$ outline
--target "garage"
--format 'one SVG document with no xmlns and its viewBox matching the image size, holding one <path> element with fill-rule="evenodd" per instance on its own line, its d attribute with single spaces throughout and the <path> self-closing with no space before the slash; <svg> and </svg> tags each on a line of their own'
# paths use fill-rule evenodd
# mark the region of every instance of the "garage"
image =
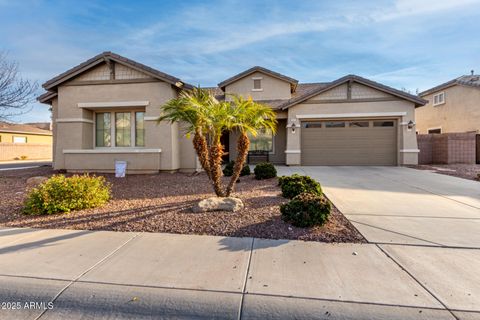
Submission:
<svg viewBox="0 0 480 320">
<path fill-rule="evenodd" d="M 373 120 L 339 120 L 317 121 L 302 121 L 301 138 L 301 161 L 302 165 L 397 165 L 397 121 L 392 119 L 377 119 Z"/>
</svg>

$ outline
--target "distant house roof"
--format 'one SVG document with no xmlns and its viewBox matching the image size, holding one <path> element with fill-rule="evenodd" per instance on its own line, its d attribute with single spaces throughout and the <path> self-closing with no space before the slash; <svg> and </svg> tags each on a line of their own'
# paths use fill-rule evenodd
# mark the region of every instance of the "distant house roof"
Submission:
<svg viewBox="0 0 480 320">
<path fill-rule="evenodd" d="M 5 122 L 0 122 L 0 132 L 13 133 L 33 134 L 40 135 L 52 135 L 52 131 L 48 130 L 41 129 L 35 126 L 24 124 L 17 124 Z"/>
<path fill-rule="evenodd" d="M 426 105 L 427 101 L 419 97 L 400 90 L 395 89 L 391 87 L 373 81 L 356 75 L 348 75 L 329 83 L 322 83 L 312 87 L 306 90 L 302 93 L 291 97 L 293 98 L 289 99 L 283 104 L 279 107 L 283 110 L 307 100 L 312 97 L 335 87 L 342 84 L 350 81 L 354 81 L 362 84 L 376 89 L 404 99 L 413 102 L 417 106 L 421 106 Z"/>
<path fill-rule="evenodd" d="M 235 75 L 219 83 L 218 86 L 224 91 L 226 86 L 238 80 L 255 72 L 261 72 L 276 78 L 287 82 L 291 84 L 292 88 L 292 92 L 294 91 L 298 83 L 298 80 L 292 78 L 260 66 L 255 66 L 251 68 Z"/>
<path fill-rule="evenodd" d="M 51 130 L 51 122 L 32 122 L 30 123 L 25 123 L 25 125 L 28 125 L 39 128 L 40 129 L 47 130 Z"/>
<path fill-rule="evenodd" d="M 427 95 L 447 88 L 456 85 L 461 85 L 468 86 L 476 88 L 480 88 L 480 75 L 464 75 L 459 77 L 441 84 L 439 85 L 424 91 L 418 94 L 422 97 Z"/>
<path fill-rule="evenodd" d="M 145 73 L 152 77 L 166 82 L 179 88 L 192 88 L 192 85 L 184 82 L 178 78 L 155 69 L 127 58 L 112 52 L 108 51 L 97 55 L 90 59 L 68 70 L 45 82 L 42 87 L 48 91 L 37 98 L 42 103 L 48 102 L 57 95 L 56 94 L 55 90 L 57 86 L 74 77 L 104 62 L 111 60 Z"/>
</svg>

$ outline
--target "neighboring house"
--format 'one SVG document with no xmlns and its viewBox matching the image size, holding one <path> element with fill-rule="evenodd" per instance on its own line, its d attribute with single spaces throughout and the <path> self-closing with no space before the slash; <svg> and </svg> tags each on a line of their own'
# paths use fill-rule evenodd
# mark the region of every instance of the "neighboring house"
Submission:
<svg viewBox="0 0 480 320">
<path fill-rule="evenodd" d="M 193 87 L 177 78 L 110 52 L 104 52 L 48 81 L 42 86 L 48 91 L 40 97 L 38 101 L 52 105 L 54 140 L 54 168 L 72 171 L 113 171 L 115 160 L 127 160 L 129 172 L 149 172 L 181 170 L 190 171 L 200 169 L 191 141 L 185 137 L 179 124 L 166 122 L 157 123 L 161 105 L 178 95 L 181 90 L 187 90 Z M 207 88 L 220 99 L 228 99 L 231 93 L 247 96 L 271 106 L 277 112 L 278 128 L 276 135 L 266 132 L 252 138 L 251 149 L 271 152 L 269 158 L 273 163 L 292 165 L 393 165 L 416 164 L 418 153 L 414 124 L 416 107 L 423 106 L 426 101 L 415 96 L 357 76 L 349 75 L 328 83 L 299 83 L 294 79 L 261 67 L 254 67 L 221 82 L 216 88 Z M 227 146 L 230 159 L 234 159 L 237 134 L 231 131 L 223 140 Z"/>
<path fill-rule="evenodd" d="M 20 159 L 52 159 L 52 131 L 41 129 L 35 126 L 24 124 L 16 124 L 4 122 L 0 122 L 0 161 Z"/>
<path fill-rule="evenodd" d="M 27 125 L 34 126 L 32 127 L 37 127 L 37 128 L 51 131 L 52 130 L 52 126 L 51 122 L 34 122 L 32 123 L 24 123 Z"/>
<path fill-rule="evenodd" d="M 425 106 L 416 110 L 416 129 L 419 134 L 436 133 L 451 133 L 474 132 L 480 133 L 480 75 L 474 75 L 472 71 L 472 75 L 468 75 L 462 76 L 420 93 L 419 96 L 429 101 Z"/>
</svg>

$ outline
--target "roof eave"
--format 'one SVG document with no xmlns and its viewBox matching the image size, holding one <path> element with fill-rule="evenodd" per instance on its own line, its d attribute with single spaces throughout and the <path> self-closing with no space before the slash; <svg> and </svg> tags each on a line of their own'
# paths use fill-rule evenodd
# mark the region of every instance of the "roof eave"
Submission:
<svg viewBox="0 0 480 320">
<path fill-rule="evenodd" d="M 437 86 L 426 90 L 417 94 L 421 97 L 423 97 L 430 94 L 443 90 L 456 85 L 459 84 L 455 78 L 454 80 L 452 80 Z"/>
<path fill-rule="evenodd" d="M 58 95 L 57 92 L 48 92 L 41 95 L 36 98 L 40 103 L 51 104 L 52 100 Z"/>
<path fill-rule="evenodd" d="M 348 75 L 332 82 L 331 84 L 327 86 L 313 91 L 292 101 L 281 108 L 283 110 L 287 109 L 308 99 L 314 96 L 322 93 L 331 89 L 335 87 L 343 84 L 349 81 L 355 81 L 362 84 L 367 86 L 372 87 L 378 90 L 404 99 L 414 103 L 416 108 L 417 107 L 425 105 L 428 101 L 419 97 L 406 93 L 401 92 L 398 90 L 384 86 L 385 85 L 378 84 L 372 81 L 358 76 L 352 75 Z"/>
</svg>

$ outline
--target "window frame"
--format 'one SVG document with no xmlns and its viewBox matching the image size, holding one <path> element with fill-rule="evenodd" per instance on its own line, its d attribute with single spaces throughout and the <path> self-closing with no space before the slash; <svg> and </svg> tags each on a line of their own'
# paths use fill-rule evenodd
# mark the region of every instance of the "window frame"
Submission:
<svg viewBox="0 0 480 320">
<path fill-rule="evenodd" d="M 252 85 L 252 89 L 250 90 L 257 92 L 263 91 L 263 88 L 262 83 L 263 77 L 252 77 L 253 82 Z M 260 83 L 260 88 L 255 88 L 255 81 L 259 81 Z"/>
<path fill-rule="evenodd" d="M 433 102 L 432 100 L 433 106 L 435 106 L 442 105 L 446 103 L 446 100 L 445 91 L 443 91 L 433 95 Z M 441 101 L 438 99 L 439 102 L 435 102 L 435 98 L 442 96 L 442 101 Z"/>
<path fill-rule="evenodd" d="M 272 150 L 267 150 L 269 154 L 275 154 L 275 135 L 272 131 L 271 133 L 272 137 Z M 247 150 L 250 152 L 251 151 L 260 151 L 258 150 L 249 150 L 251 149 Z M 251 142 L 250 136 L 249 138 L 250 142 Z M 261 150 L 264 151 L 266 150 Z M 251 143 L 250 144 L 251 146 Z"/>
<path fill-rule="evenodd" d="M 114 113 L 105 111 L 106 112 L 94 112 L 93 118 L 94 120 L 94 125 L 93 129 L 94 133 L 94 148 L 112 148 L 115 143 L 116 142 L 112 140 L 115 139 L 114 133 L 114 129 L 112 128 L 114 125 L 112 122 L 112 113 L 114 117 Z M 110 146 L 97 146 L 97 139 L 96 141 L 97 133 L 97 114 L 104 114 L 106 113 L 110 114 Z M 113 118 L 113 122 L 116 120 L 114 119 Z"/>
<path fill-rule="evenodd" d="M 436 127 L 434 128 L 428 128 L 427 130 L 427 134 L 442 134 L 442 128 L 440 127 Z M 431 132 L 429 132 L 434 130 L 438 130 L 441 131 L 437 133 Z"/>
<path fill-rule="evenodd" d="M 324 125 L 322 125 L 322 128 L 328 129 L 343 128 L 348 128 L 347 121 L 337 120 L 333 120 L 331 121 L 324 121 Z M 339 125 L 337 126 L 334 124 L 342 124 L 344 125 Z"/>
<path fill-rule="evenodd" d="M 26 136 L 20 136 L 12 135 L 12 143 L 17 144 L 27 144 L 28 142 L 28 137 Z M 19 142 L 17 141 L 16 143 L 15 138 L 20 138 L 24 139 L 24 142 Z"/>
<path fill-rule="evenodd" d="M 132 110 L 99 110 L 94 111 L 93 118 L 93 143 L 94 149 L 98 149 L 125 148 L 133 149 L 138 148 L 145 148 L 145 126 L 144 129 L 144 146 L 136 146 L 136 112 L 144 112 L 144 127 L 145 125 L 145 110 L 140 109 L 136 109 Z M 116 113 L 126 113 L 130 113 L 130 146 L 116 146 Z M 97 113 L 110 113 L 111 125 L 110 130 L 110 134 L 111 146 L 97 146 L 96 140 L 97 128 Z"/>
<path fill-rule="evenodd" d="M 354 120 L 356 121 L 351 120 L 353 121 L 348 121 L 348 128 L 370 128 L 371 126 L 371 121 L 367 120 Z M 353 126 L 351 125 L 355 123 L 365 123 L 368 125 L 364 126 Z"/>
<path fill-rule="evenodd" d="M 387 119 L 385 120 L 374 120 L 373 119 L 371 128 L 395 128 L 396 126 L 396 122 L 395 120 L 391 120 Z M 376 125 L 376 123 L 390 123 L 393 125 Z"/>
</svg>

